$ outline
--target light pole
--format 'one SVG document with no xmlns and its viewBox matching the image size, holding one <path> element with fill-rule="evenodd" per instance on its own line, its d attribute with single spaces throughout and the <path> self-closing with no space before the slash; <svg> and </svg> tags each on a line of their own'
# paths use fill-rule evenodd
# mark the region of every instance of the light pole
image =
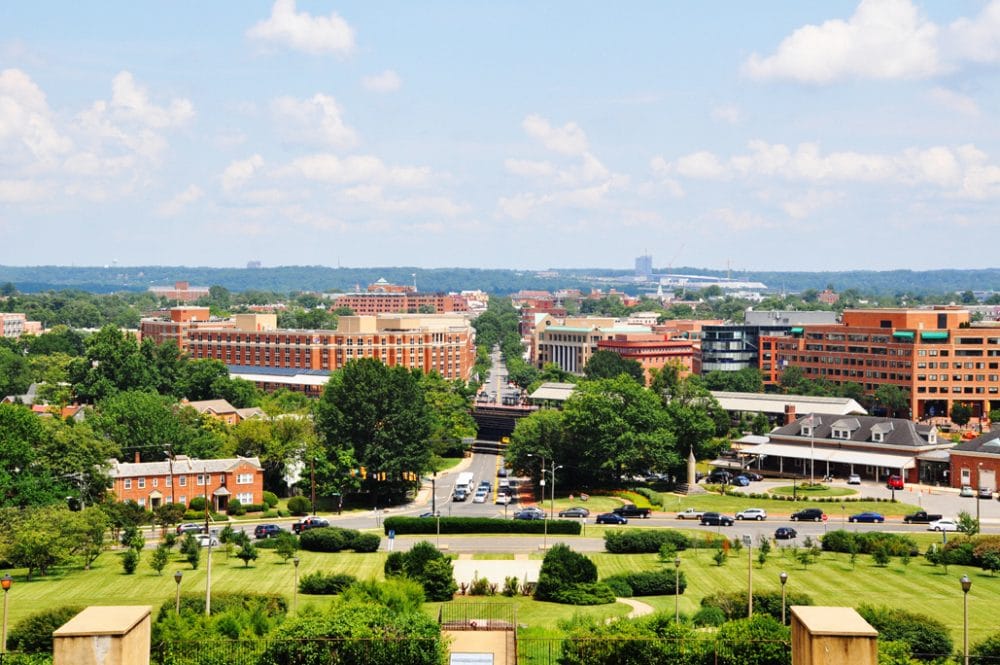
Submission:
<svg viewBox="0 0 1000 665">
<path fill-rule="evenodd" d="M 752 536 L 746 533 L 743 537 L 743 542 L 748 551 L 748 618 L 752 618 L 753 611 L 752 560 Z"/>
<path fill-rule="evenodd" d="M 543 506 L 544 506 L 545 490 L 545 471 L 546 473 L 545 464 L 545 456 L 539 455 L 541 462 L 541 474 L 540 485 L 542 489 L 541 496 Z M 543 550 L 547 549 L 547 524 L 548 518 L 543 509 Z M 533 453 L 528 453 L 527 457 L 535 457 Z"/>
<path fill-rule="evenodd" d="M 960 580 L 961 587 L 963 591 L 963 643 L 964 665 L 969 665 L 969 642 L 968 619 L 968 594 L 972 583 L 970 579 L 966 574 Z"/>
<path fill-rule="evenodd" d="M 294 571 L 294 576 L 293 599 L 293 614 L 297 615 L 297 604 L 298 582 L 298 572 L 300 561 L 299 557 L 293 557 Z"/>
<path fill-rule="evenodd" d="M 810 464 L 810 484 L 815 485 L 814 471 L 815 457 L 814 449 L 815 431 L 815 418 L 814 414 L 809 415 L 810 433 L 810 451 L 811 455 Z"/>
<path fill-rule="evenodd" d="M 563 464 L 557 466 L 553 464 L 550 470 L 552 482 L 550 508 L 550 519 L 555 519 L 554 502 L 556 490 L 556 471 L 563 468 Z"/>
<path fill-rule="evenodd" d="M 788 579 L 788 575 L 786 572 L 782 572 L 779 576 L 781 587 L 782 602 L 781 609 L 781 615 L 782 625 L 785 625 L 786 617 L 786 584 Z"/>
<path fill-rule="evenodd" d="M 210 616 L 211 610 L 211 577 L 212 555 L 212 542 L 213 538 L 209 527 L 210 519 L 210 509 L 208 488 L 211 476 L 208 472 L 207 463 L 204 468 L 203 478 L 204 482 L 205 516 L 205 533 L 207 537 L 207 555 L 206 578 L 206 590 L 205 613 L 206 617 Z"/>
<path fill-rule="evenodd" d="M 175 598 L 175 614 L 179 616 L 180 604 L 180 596 L 182 576 L 183 576 L 182 571 L 176 570 L 173 576 L 176 585 Z"/>
<path fill-rule="evenodd" d="M 679 569 L 681 565 L 681 561 L 679 557 L 676 557 L 674 561 L 675 569 L 675 586 L 674 590 L 675 600 L 675 625 L 679 623 L 679 596 L 680 592 L 679 587 Z"/>
<path fill-rule="evenodd" d="M 976 514 L 977 528 L 980 523 L 980 499 L 981 477 L 982 463 L 978 463 L 977 468 L 976 500 Z"/>
<path fill-rule="evenodd" d="M 171 449 L 163 452 L 167 457 L 169 465 L 169 475 L 171 491 L 171 504 L 176 504 L 176 498 L 174 484 L 174 475 L 173 470 L 174 456 Z"/>
<path fill-rule="evenodd" d="M 0 587 L 2 587 L 4 593 L 3 612 L 2 635 L 0 638 L 0 653 L 6 653 L 7 647 L 7 626 L 8 604 L 8 593 L 13 583 L 13 579 L 9 573 L 0 578 Z"/>
</svg>

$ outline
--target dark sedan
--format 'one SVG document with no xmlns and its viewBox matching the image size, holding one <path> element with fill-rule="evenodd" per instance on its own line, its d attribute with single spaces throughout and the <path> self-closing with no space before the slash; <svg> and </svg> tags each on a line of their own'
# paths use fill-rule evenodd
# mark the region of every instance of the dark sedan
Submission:
<svg viewBox="0 0 1000 665">
<path fill-rule="evenodd" d="M 588 517 L 590 513 L 588 509 L 581 507 L 573 507 L 559 512 L 558 515 L 561 518 L 579 518 Z"/>
<path fill-rule="evenodd" d="M 616 513 L 605 513 L 597 515 L 596 524 L 627 524 L 629 520 L 625 517 Z"/>
<path fill-rule="evenodd" d="M 254 534 L 256 539 L 266 539 L 277 535 L 283 531 L 277 524 L 260 524 L 255 527 Z"/>
<path fill-rule="evenodd" d="M 885 520 L 884 516 L 875 512 L 863 512 L 849 516 L 849 522 L 872 523 L 883 523 Z"/>
<path fill-rule="evenodd" d="M 732 517 L 715 512 L 707 512 L 703 514 L 699 523 L 702 525 L 711 526 L 731 526 L 735 523 Z"/>
<path fill-rule="evenodd" d="M 789 540 L 797 538 L 797 533 L 795 529 L 790 527 L 780 527 L 776 529 L 774 536 L 775 540 Z"/>
</svg>

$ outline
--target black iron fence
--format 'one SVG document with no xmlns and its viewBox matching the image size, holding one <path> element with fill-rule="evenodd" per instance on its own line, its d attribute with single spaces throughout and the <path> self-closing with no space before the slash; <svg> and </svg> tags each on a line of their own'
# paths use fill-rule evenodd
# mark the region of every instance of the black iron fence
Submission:
<svg viewBox="0 0 1000 665">
<path fill-rule="evenodd" d="M 438 620 L 443 630 L 516 630 L 516 610 L 513 603 L 472 603 L 450 602 L 442 604 L 439 613 Z"/>
<path fill-rule="evenodd" d="M 208 640 L 196 642 L 162 643 L 152 648 L 151 661 L 157 665 L 422 665 L 436 665 L 441 662 L 446 647 L 442 639 L 395 637 L 381 637 L 368 639 L 237 640 Z"/>
</svg>

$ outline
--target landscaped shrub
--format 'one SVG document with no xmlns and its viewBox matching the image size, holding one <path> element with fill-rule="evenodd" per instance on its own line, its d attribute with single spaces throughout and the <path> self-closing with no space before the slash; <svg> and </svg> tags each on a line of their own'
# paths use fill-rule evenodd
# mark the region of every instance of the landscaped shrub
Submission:
<svg viewBox="0 0 1000 665">
<path fill-rule="evenodd" d="M 377 534 L 369 533 L 359 533 L 352 541 L 350 546 L 356 553 L 369 553 L 378 551 L 381 539 Z"/>
<path fill-rule="evenodd" d="M 17 623 L 11 630 L 8 636 L 8 647 L 13 651 L 27 653 L 51 653 L 53 649 L 53 642 L 52 633 L 80 612 L 84 608 L 79 606 L 64 606 L 38 612 L 31 615 Z"/>
<path fill-rule="evenodd" d="M 724 592 L 720 591 L 701 598 L 701 607 L 715 607 L 722 611 L 728 620 L 746 618 L 748 609 L 747 594 L 741 591 L 731 592 Z M 782 598 L 780 592 L 755 592 L 753 596 L 755 617 L 758 613 L 769 615 L 780 619 Z M 786 608 L 795 605 L 813 605 L 812 598 L 806 594 L 794 592 L 787 592 L 785 598 Z M 786 609 L 786 620 L 791 618 Z"/>
<path fill-rule="evenodd" d="M 324 552 L 339 552 L 345 549 L 350 549 L 353 543 L 360 534 L 357 530 L 335 527 L 322 527 L 303 531 L 300 535 L 299 540 L 300 548 L 305 551 Z"/>
<path fill-rule="evenodd" d="M 571 584 L 555 590 L 548 599 L 552 602 L 579 606 L 607 604 L 615 602 L 615 596 L 613 592 L 606 584 L 596 582 L 592 583 L 581 583 Z"/>
<path fill-rule="evenodd" d="M 268 508 L 272 508 L 276 506 L 279 502 L 278 496 L 272 492 L 265 490 L 262 495 L 263 501 Z"/>
<path fill-rule="evenodd" d="M 621 597 L 625 598 L 633 596 L 633 592 L 631 587 L 626 580 L 626 575 L 616 575 L 604 579 L 602 582 L 610 588 L 616 597 Z"/>
<path fill-rule="evenodd" d="M 340 593 L 349 586 L 358 581 L 353 575 L 340 573 L 328 574 L 317 572 L 306 575 L 299 581 L 299 591 L 305 594 L 328 595 L 334 595 Z"/>
<path fill-rule="evenodd" d="M 140 561 L 140 553 L 134 549 L 130 548 L 122 554 L 122 564 L 124 573 L 130 575 L 134 573 L 138 566 Z"/>
<path fill-rule="evenodd" d="M 634 596 L 675 595 L 675 570 L 662 569 L 654 571 L 644 571 L 620 574 L 601 580 L 613 589 L 618 588 L 613 582 L 623 582 L 631 591 Z M 678 577 L 679 591 L 682 594 L 686 588 L 686 580 L 684 574 L 680 573 Z"/>
<path fill-rule="evenodd" d="M 828 532 L 822 539 L 822 548 L 826 551 L 849 553 L 853 551 L 859 554 L 871 554 L 880 549 L 890 556 L 901 556 L 905 554 L 912 556 L 919 554 L 919 550 L 914 540 L 907 535 L 883 532 L 853 532 L 841 529 Z"/>
<path fill-rule="evenodd" d="M 260 612 L 270 617 L 281 616 L 287 614 L 288 602 L 281 594 L 266 594 L 212 591 L 211 610 L 212 615 L 226 613 L 233 609 L 239 609 Z M 192 614 L 196 616 L 203 616 L 205 612 L 205 595 L 203 591 L 181 595 L 181 614 Z M 156 621 L 158 623 L 173 615 L 175 610 L 175 601 L 172 597 L 162 603 L 157 614 Z"/>
<path fill-rule="evenodd" d="M 287 507 L 290 513 L 295 516 L 302 516 L 307 514 L 312 508 L 311 502 L 305 496 L 295 496 L 288 499 Z"/>
<path fill-rule="evenodd" d="M 641 487 L 634 490 L 641 495 L 646 499 L 647 499 L 651 506 L 662 508 L 663 506 L 663 498 L 661 493 L 646 487 Z"/>
<path fill-rule="evenodd" d="M 716 627 L 721 625 L 727 621 L 727 617 L 723 611 L 717 607 L 711 606 L 702 606 L 691 618 L 693 625 L 700 627 L 712 626 Z"/>
<path fill-rule="evenodd" d="M 450 600 L 457 589 L 454 579 L 451 561 L 429 542 L 423 541 L 416 544 L 407 552 L 393 552 L 387 558 L 383 568 L 386 577 L 404 575 L 420 583 L 423 587 L 427 600 L 433 602 Z"/>
<path fill-rule="evenodd" d="M 756 606 L 753 618 L 730 621 L 720 626 L 716 635 L 716 649 L 719 663 L 739 663 L 739 665 L 787 665 L 791 662 L 789 629 L 772 616 L 756 612 Z"/>
<path fill-rule="evenodd" d="M 197 511 L 204 512 L 206 505 L 206 500 L 204 496 L 193 496 L 189 502 L 188 507 L 189 511 Z"/>
<path fill-rule="evenodd" d="M 953 645 L 948 629 L 940 622 L 930 617 L 896 608 L 863 605 L 857 608 L 862 617 L 878 631 L 880 641 L 900 641 L 908 644 L 914 657 L 921 660 L 934 660 L 951 655 Z"/>
<path fill-rule="evenodd" d="M 609 530 L 604 533 L 606 551 L 613 553 L 658 553 L 665 544 L 672 546 L 675 551 L 684 550 L 691 546 L 691 539 L 684 533 L 669 529 L 654 530 L 642 529 L 630 529 L 626 530 Z"/>
<path fill-rule="evenodd" d="M 267 504 L 263 503 L 259 504 L 245 504 L 243 507 L 245 513 L 264 512 L 267 508 Z"/>
<path fill-rule="evenodd" d="M 245 514 L 248 511 L 244 507 L 242 503 L 237 499 L 231 499 L 227 505 L 227 513 L 230 515 L 237 516 Z"/>
<path fill-rule="evenodd" d="M 948 563 L 954 565 L 974 565 L 976 561 L 974 553 L 975 547 L 972 541 L 968 539 L 953 539 L 944 545 L 944 552 L 947 557 Z"/>
<path fill-rule="evenodd" d="M 587 557 L 572 550 L 564 544 L 557 544 L 552 547 L 544 557 L 534 595 L 535 599 L 570 604 L 590 605 L 613 602 L 614 594 L 610 588 L 597 582 L 597 566 Z"/>
<path fill-rule="evenodd" d="M 970 650 L 972 656 L 974 657 L 973 662 L 982 663 L 993 663 L 1000 662 L 1000 633 L 994 633 L 983 640 L 973 645 Z"/>
<path fill-rule="evenodd" d="M 421 534 L 428 535 L 437 533 L 438 523 L 440 523 L 440 533 L 445 534 L 478 533 L 515 533 L 542 534 L 547 529 L 543 520 L 502 520 L 491 518 L 465 517 L 442 517 L 438 519 L 394 516 L 384 519 L 383 524 L 385 534 L 392 530 L 398 535 L 411 534 Z M 580 535 L 582 527 L 578 520 L 548 520 L 547 531 L 550 535 Z"/>
</svg>

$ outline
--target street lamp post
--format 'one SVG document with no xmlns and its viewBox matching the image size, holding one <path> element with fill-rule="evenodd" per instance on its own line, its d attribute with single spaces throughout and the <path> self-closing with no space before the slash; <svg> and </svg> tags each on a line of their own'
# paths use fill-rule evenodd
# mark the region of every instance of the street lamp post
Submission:
<svg viewBox="0 0 1000 665">
<path fill-rule="evenodd" d="M 779 576 L 781 587 L 781 616 L 782 624 L 785 625 L 786 619 L 786 585 L 788 578 L 787 572 L 782 572 Z"/>
<path fill-rule="evenodd" d="M 556 490 L 556 471 L 563 468 L 563 464 L 557 466 L 553 464 L 550 469 L 550 473 L 552 482 L 550 506 L 550 519 L 555 519 L 554 502 Z"/>
<path fill-rule="evenodd" d="M 176 504 L 176 497 L 174 485 L 174 475 L 173 470 L 174 456 L 171 449 L 162 452 L 167 456 L 169 466 L 169 476 L 171 492 L 171 504 Z"/>
<path fill-rule="evenodd" d="M 539 455 L 541 462 L 541 474 L 540 485 L 542 489 L 541 496 L 542 502 L 542 506 L 544 506 L 545 491 L 545 475 L 546 471 L 545 464 L 545 456 Z M 547 525 L 548 519 L 547 515 L 544 515 L 544 509 L 543 511 L 543 550 L 547 549 Z M 535 457 L 533 453 L 528 453 L 527 457 Z"/>
<path fill-rule="evenodd" d="M 815 417 L 812 413 L 809 417 L 810 431 L 810 451 L 811 455 L 810 464 L 810 484 L 815 485 L 814 469 L 815 461 L 814 440 L 815 442 Z"/>
<path fill-rule="evenodd" d="M 676 557 L 674 561 L 675 569 L 675 585 L 674 589 L 675 601 L 675 624 L 679 624 L 679 597 L 680 593 L 679 586 L 679 569 L 681 565 L 681 561 L 679 557 Z"/>
<path fill-rule="evenodd" d="M 176 585 L 175 598 L 175 614 L 179 616 L 180 604 L 180 599 L 181 583 L 183 575 L 181 570 L 176 570 L 173 576 Z"/>
<path fill-rule="evenodd" d="M 8 605 L 8 593 L 13 583 L 13 579 L 9 573 L 0 578 L 0 587 L 2 587 L 4 593 L 3 612 L 2 635 L 0 635 L 0 653 L 6 653 L 7 647 L 7 627 Z"/>
<path fill-rule="evenodd" d="M 743 544 L 747 547 L 748 555 L 748 618 L 752 618 L 753 612 L 753 596 L 752 563 L 752 536 L 746 533 L 743 537 Z"/>
<path fill-rule="evenodd" d="M 963 643 L 964 665 L 969 665 L 969 642 L 968 619 L 968 594 L 972 583 L 970 579 L 966 574 L 960 580 L 961 587 L 963 591 Z"/>
<path fill-rule="evenodd" d="M 300 561 L 299 557 L 293 557 L 294 571 L 294 576 L 293 599 L 293 614 L 297 615 L 297 605 L 298 583 L 298 572 Z"/>
</svg>

